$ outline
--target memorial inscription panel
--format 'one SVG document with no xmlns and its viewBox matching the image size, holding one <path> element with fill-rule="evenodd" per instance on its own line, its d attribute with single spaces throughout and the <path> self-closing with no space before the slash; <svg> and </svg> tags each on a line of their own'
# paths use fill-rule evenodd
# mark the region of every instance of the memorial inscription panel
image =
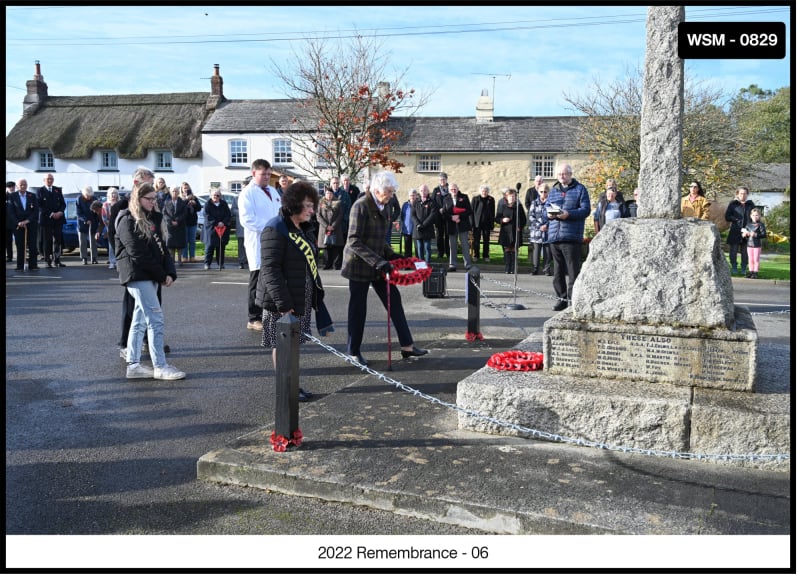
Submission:
<svg viewBox="0 0 800 574">
<path fill-rule="evenodd" d="M 610 332 L 563 329 L 548 329 L 545 358 L 546 370 L 556 374 L 664 382 L 680 385 L 739 390 L 752 390 L 753 377 L 751 373 L 754 349 L 750 341 L 719 340 L 711 338 L 670 336 L 642 333 Z"/>
</svg>

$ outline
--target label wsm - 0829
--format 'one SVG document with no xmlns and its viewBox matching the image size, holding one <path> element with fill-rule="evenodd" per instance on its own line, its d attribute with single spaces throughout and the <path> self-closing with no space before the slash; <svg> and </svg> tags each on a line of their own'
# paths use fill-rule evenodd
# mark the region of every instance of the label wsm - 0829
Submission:
<svg viewBox="0 0 800 574">
<path fill-rule="evenodd" d="M 783 59 L 786 54 L 786 28 L 784 22 L 681 22 L 678 27 L 679 40 L 678 45 L 679 57 L 683 59 Z"/>
</svg>

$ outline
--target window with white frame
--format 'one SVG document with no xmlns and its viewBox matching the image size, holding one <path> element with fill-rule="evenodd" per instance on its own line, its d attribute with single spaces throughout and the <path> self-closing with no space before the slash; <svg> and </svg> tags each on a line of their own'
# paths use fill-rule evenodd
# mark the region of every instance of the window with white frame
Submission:
<svg viewBox="0 0 800 574">
<path fill-rule="evenodd" d="M 117 152 L 113 151 L 100 151 L 100 159 L 101 163 L 100 170 L 118 170 Z"/>
<path fill-rule="evenodd" d="M 243 183 L 239 181 L 235 181 L 237 182 L 230 182 L 229 185 L 230 192 L 235 195 L 237 195 L 242 191 L 243 187 Z"/>
<path fill-rule="evenodd" d="M 160 171 L 168 170 L 172 170 L 172 155 L 171 151 L 155 151 L 155 170 Z"/>
<path fill-rule="evenodd" d="M 249 165 L 248 156 L 248 146 L 246 140 L 237 140 L 229 140 L 229 165 L 234 166 L 245 166 Z"/>
<path fill-rule="evenodd" d="M 545 178 L 553 178 L 554 174 L 555 156 L 551 155 L 534 155 L 532 159 L 531 170 L 531 179 L 534 179 L 538 174 Z"/>
<path fill-rule="evenodd" d="M 285 139 L 277 139 L 273 141 L 273 164 L 292 164 L 292 157 L 291 140 Z"/>
<path fill-rule="evenodd" d="M 441 172 L 441 155 L 420 155 L 417 159 L 417 165 L 416 172 Z"/>
<path fill-rule="evenodd" d="M 38 169 L 45 170 L 54 170 L 54 158 L 52 153 L 48 151 L 39 152 L 39 165 Z"/>
</svg>

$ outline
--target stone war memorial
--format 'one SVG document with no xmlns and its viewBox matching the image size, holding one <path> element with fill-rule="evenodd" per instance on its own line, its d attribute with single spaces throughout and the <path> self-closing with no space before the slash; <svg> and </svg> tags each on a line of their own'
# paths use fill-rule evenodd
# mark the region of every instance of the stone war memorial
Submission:
<svg viewBox="0 0 800 574">
<path fill-rule="evenodd" d="M 612 220 L 592 241 L 588 256 L 574 285 L 571 306 L 545 322 L 541 341 L 545 369 L 529 373 L 479 372 L 458 384 L 458 406 L 531 429 L 601 444 L 698 455 L 698 459 L 761 468 L 789 470 L 789 460 L 727 458 L 707 455 L 737 454 L 764 455 L 790 452 L 790 410 L 787 395 L 757 392 L 774 382 L 758 379 L 758 336 L 749 309 L 734 305 L 732 279 L 714 223 L 680 216 L 683 91 L 683 62 L 678 56 L 678 25 L 685 15 L 682 6 L 649 7 L 641 124 L 640 196 L 638 218 Z M 522 433 L 460 412 L 459 427 L 501 435 Z M 538 336 L 531 336 L 519 345 L 520 350 L 536 350 Z"/>
</svg>

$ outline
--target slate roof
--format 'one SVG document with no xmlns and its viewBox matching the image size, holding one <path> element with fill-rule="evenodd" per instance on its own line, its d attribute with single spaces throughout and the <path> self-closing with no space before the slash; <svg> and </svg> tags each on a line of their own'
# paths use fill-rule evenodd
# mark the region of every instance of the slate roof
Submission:
<svg viewBox="0 0 800 574">
<path fill-rule="evenodd" d="M 210 96 L 207 92 L 187 93 L 118 95 L 63 97 L 47 97 L 36 113 L 22 118 L 8 134 L 6 144 L 6 160 L 27 159 L 32 149 L 48 149 L 61 159 L 88 159 L 96 149 L 115 149 L 122 159 L 140 159 L 145 158 L 149 149 L 170 149 L 176 158 L 197 158 L 201 156 L 201 129 L 209 112 L 205 109 Z"/>
<path fill-rule="evenodd" d="M 474 117 L 394 117 L 388 123 L 392 129 L 399 129 L 403 134 L 394 148 L 399 151 L 418 153 L 490 152 L 494 153 L 563 152 L 567 153 L 580 151 L 578 128 L 582 118 L 573 116 L 554 116 L 550 117 L 495 117 L 493 122 L 478 123 Z"/>
<path fill-rule="evenodd" d="M 752 174 L 745 183 L 751 191 L 779 191 L 783 192 L 790 184 L 791 178 L 791 164 L 787 163 L 759 163 L 753 165 Z"/>
<path fill-rule="evenodd" d="M 402 136 L 395 147 L 398 151 L 407 152 L 453 153 L 458 152 L 579 152 L 578 131 L 580 117 L 564 116 L 560 117 L 495 117 L 492 123 L 478 123 L 474 117 L 393 117 L 388 123 L 388 128 L 401 130 Z M 288 99 L 271 100 L 228 100 L 220 104 L 203 128 L 202 133 L 286 133 L 300 131 L 300 126 L 292 121 L 295 116 L 310 113 L 299 101 Z"/>
<path fill-rule="evenodd" d="M 202 129 L 202 133 L 281 133 L 299 131 L 300 126 L 293 122 L 293 118 L 300 115 L 307 115 L 310 111 L 303 106 L 299 100 L 285 99 L 273 99 L 269 100 L 226 100 L 220 103 L 214 113 L 208 120 Z"/>
</svg>

